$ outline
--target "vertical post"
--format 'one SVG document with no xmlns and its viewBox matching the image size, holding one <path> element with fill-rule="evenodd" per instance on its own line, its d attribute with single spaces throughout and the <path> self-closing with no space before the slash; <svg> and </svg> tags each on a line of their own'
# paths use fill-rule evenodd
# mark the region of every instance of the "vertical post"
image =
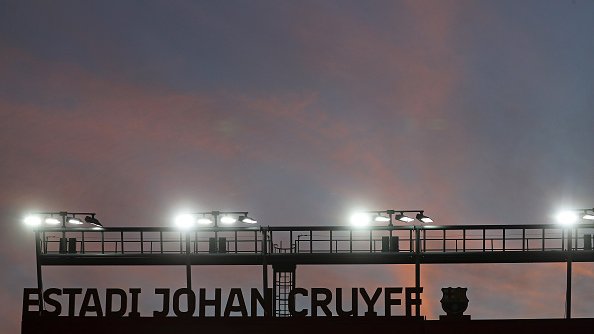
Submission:
<svg viewBox="0 0 594 334">
<path fill-rule="evenodd" d="M 160 251 L 160 253 L 163 254 L 163 233 L 161 229 L 159 232 Z"/>
<path fill-rule="evenodd" d="M 40 262 L 41 248 L 41 244 L 42 240 L 40 239 L 40 235 L 39 231 L 35 231 L 36 256 L 37 276 L 37 283 L 39 294 L 39 312 L 41 316 L 41 314 L 44 308 L 43 295 L 42 272 L 41 264 Z"/>
<path fill-rule="evenodd" d="M 426 243 L 427 238 L 426 233 L 426 231 L 427 230 L 423 229 L 423 250 L 425 251 L 427 250 Z"/>
<path fill-rule="evenodd" d="M 267 291 L 268 287 L 268 276 L 267 255 L 267 231 L 263 228 L 261 229 L 262 233 L 262 263 L 263 285 L 263 289 L 264 297 L 266 298 Z M 268 316 L 273 316 L 274 312 L 273 314 L 269 314 Z M 275 303 L 274 299 L 272 303 Z"/>
<path fill-rule="evenodd" d="M 352 229 L 350 229 L 349 232 L 349 250 L 351 254 L 353 250 L 353 242 Z"/>
<path fill-rule="evenodd" d="M 214 225 L 215 231 L 214 230 L 215 241 L 218 249 L 218 241 L 219 243 L 218 234 L 218 216 L 220 212 L 218 211 L 212 211 L 212 213 L 214 220 Z"/>
<path fill-rule="evenodd" d="M 65 238 L 66 236 L 65 230 L 66 228 L 66 222 L 67 218 L 66 217 L 67 213 L 65 212 L 60 212 L 60 214 L 62 218 L 62 238 Z"/>
<path fill-rule="evenodd" d="M 191 280 L 192 282 L 191 275 L 191 268 L 190 247 L 190 234 L 189 232 L 185 232 L 186 238 L 186 273 L 187 285 L 187 289 L 191 290 Z"/>
<path fill-rule="evenodd" d="M 183 240 L 184 232 L 180 232 L 179 235 L 180 236 L 179 241 L 179 250 L 180 254 L 183 254 Z"/>
<path fill-rule="evenodd" d="M 568 230 L 568 236 L 567 259 L 567 266 L 566 289 L 566 319 L 571 319 L 571 299 L 572 277 L 572 232 L 570 227 Z"/>
<path fill-rule="evenodd" d="M 420 233 L 420 229 L 417 227 L 415 227 L 416 242 L 416 246 L 415 269 L 415 287 L 417 290 L 416 295 L 416 299 L 420 301 L 420 294 L 419 292 L 421 283 L 420 282 L 420 260 L 421 252 L 420 245 L 421 247 Z M 418 304 L 416 305 L 415 306 L 415 314 L 416 316 L 420 316 L 420 305 Z"/>
<path fill-rule="evenodd" d="M 393 231 L 393 217 L 394 213 L 392 210 L 388 210 L 387 212 L 388 214 L 389 222 L 388 226 L 390 227 L 389 233 L 389 237 L 388 248 L 390 251 L 390 245 L 392 245 Z"/>
<path fill-rule="evenodd" d="M 485 252 L 486 248 L 486 233 L 485 229 L 483 229 L 482 237 L 483 241 L 482 239 L 483 248 L 483 252 Z"/>
</svg>

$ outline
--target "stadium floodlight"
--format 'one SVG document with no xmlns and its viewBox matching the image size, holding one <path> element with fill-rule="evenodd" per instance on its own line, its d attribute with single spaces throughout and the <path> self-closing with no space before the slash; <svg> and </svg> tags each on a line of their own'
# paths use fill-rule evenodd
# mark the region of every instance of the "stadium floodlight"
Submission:
<svg viewBox="0 0 594 334">
<path fill-rule="evenodd" d="M 219 227 L 219 223 L 225 225 L 230 225 L 235 223 L 238 221 L 248 224 L 255 224 L 259 222 L 252 218 L 248 217 L 248 213 L 245 211 L 207 211 L 203 212 L 196 212 L 187 214 L 192 220 L 202 226 L 211 225 L 215 227 Z"/>
<path fill-rule="evenodd" d="M 395 219 L 402 222 L 409 223 L 414 221 L 414 219 L 405 215 L 403 212 L 399 212 L 401 213 L 395 215 Z"/>
<path fill-rule="evenodd" d="M 557 222 L 562 225 L 569 226 L 573 225 L 580 222 L 580 220 L 594 220 L 594 208 L 590 209 L 589 207 L 585 209 L 567 209 L 559 211 L 554 217 Z"/>
<path fill-rule="evenodd" d="M 95 213 L 87 212 L 74 212 L 61 211 L 57 212 L 38 212 L 25 218 L 25 224 L 33 226 L 40 226 L 42 223 L 53 228 L 60 227 L 63 229 L 67 229 L 66 224 L 79 225 L 84 225 L 85 222 L 93 227 L 97 227 L 102 228 L 103 226 L 95 216 Z M 82 216 L 86 216 L 83 221 Z"/>
<path fill-rule="evenodd" d="M 583 213 L 582 219 L 589 220 L 594 220 L 594 209 L 590 211 L 593 211 L 593 213 L 589 213 L 588 210 L 584 210 L 584 215 Z"/>
<path fill-rule="evenodd" d="M 202 217 L 197 219 L 197 223 L 200 225 L 209 225 L 213 223 L 213 222 L 210 218 Z"/>
<path fill-rule="evenodd" d="M 364 226 L 369 224 L 373 216 L 373 221 L 377 222 L 388 223 L 389 228 L 393 226 L 393 222 L 413 223 L 415 219 L 406 215 L 407 214 L 416 214 L 416 219 L 423 223 L 432 223 L 433 221 L 431 218 L 425 215 L 423 210 L 397 210 L 389 209 L 391 210 L 367 211 L 361 211 L 354 214 L 350 217 L 351 224 L 355 226 Z"/>
<path fill-rule="evenodd" d="M 49 217 L 45 219 L 45 224 L 50 225 L 59 225 L 63 222 L 61 220 L 54 217 Z"/>
<path fill-rule="evenodd" d="M 391 221 L 390 217 L 382 215 L 383 214 L 379 214 L 374 217 L 374 221 L 379 222 L 391 222 Z"/>
<path fill-rule="evenodd" d="M 211 225 L 215 228 L 219 227 L 219 223 L 225 225 L 229 225 L 233 224 L 238 221 L 249 224 L 255 224 L 258 222 L 256 220 L 247 216 L 249 212 L 241 211 L 209 211 L 207 212 L 198 212 L 186 214 L 187 217 L 185 219 L 191 220 L 199 225 L 204 226 Z"/>
<path fill-rule="evenodd" d="M 40 226 L 42 221 L 40 216 L 36 215 L 29 215 L 25 217 L 23 221 L 25 225 L 32 227 Z"/>
<path fill-rule="evenodd" d="M 96 228 L 102 229 L 103 227 L 103 225 L 99 222 L 98 218 L 97 220 L 94 216 L 86 216 L 84 220 L 88 223 L 92 225 Z"/>
<path fill-rule="evenodd" d="M 177 227 L 184 230 L 193 227 L 193 226 L 195 222 L 194 216 L 190 214 L 181 214 L 177 216 L 176 217 L 174 221 L 174 222 L 176 226 Z"/>
<path fill-rule="evenodd" d="M 556 221 L 560 224 L 562 225 L 569 226 L 573 225 L 578 222 L 579 218 L 579 217 L 574 211 L 570 210 L 566 210 L 559 212 L 555 217 Z"/>
<path fill-rule="evenodd" d="M 237 220 L 237 219 L 229 215 L 225 215 L 220 218 L 220 222 L 224 224 L 234 224 Z"/>
<path fill-rule="evenodd" d="M 371 219 L 370 218 L 369 214 L 364 212 L 358 212 L 354 214 L 350 217 L 350 221 L 352 225 L 357 226 L 365 226 L 369 224 Z"/>
<path fill-rule="evenodd" d="M 71 218 L 67 218 L 69 219 L 67 220 L 69 224 L 78 225 L 84 224 L 83 223 L 79 218 L 73 217 L 69 217 Z"/>
<path fill-rule="evenodd" d="M 246 215 L 239 217 L 239 221 L 243 222 L 244 223 L 251 224 L 255 224 L 258 222 L 255 219 L 251 218 Z"/>
<path fill-rule="evenodd" d="M 431 218 L 425 215 L 424 216 L 424 211 L 421 211 L 416 215 L 416 219 L 422 222 L 423 223 L 431 223 L 434 221 Z"/>
</svg>

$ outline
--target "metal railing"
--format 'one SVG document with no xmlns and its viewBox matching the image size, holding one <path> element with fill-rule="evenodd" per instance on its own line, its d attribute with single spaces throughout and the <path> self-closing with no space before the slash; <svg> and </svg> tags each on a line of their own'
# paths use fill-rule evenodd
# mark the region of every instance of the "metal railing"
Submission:
<svg viewBox="0 0 594 334">
<path fill-rule="evenodd" d="M 455 226 L 404 226 L 355 228 L 348 226 L 236 227 L 205 228 L 184 232 L 168 228 L 108 228 L 101 230 L 48 228 L 39 230 L 40 255 L 76 253 L 80 255 L 89 254 L 211 254 L 215 253 L 238 254 L 319 254 L 405 252 L 436 253 L 556 251 L 567 250 L 569 229 L 554 225 L 459 225 Z M 594 224 L 584 224 L 571 228 L 572 250 L 592 250 L 592 236 L 594 232 Z"/>
<path fill-rule="evenodd" d="M 246 228 L 236 229 L 220 228 L 209 230 L 204 229 L 182 232 L 168 228 L 107 228 L 103 230 L 85 230 L 72 228 L 70 229 L 46 229 L 40 231 L 41 247 L 42 254 L 66 254 L 70 253 L 85 254 L 109 254 L 113 255 L 122 254 L 184 254 L 188 252 L 198 254 L 218 253 L 222 249 L 225 253 L 240 254 L 248 253 L 250 254 L 262 252 L 262 235 L 259 228 Z M 69 245 L 68 242 L 72 242 L 74 246 Z M 213 252 L 213 242 L 216 246 Z"/>
</svg>

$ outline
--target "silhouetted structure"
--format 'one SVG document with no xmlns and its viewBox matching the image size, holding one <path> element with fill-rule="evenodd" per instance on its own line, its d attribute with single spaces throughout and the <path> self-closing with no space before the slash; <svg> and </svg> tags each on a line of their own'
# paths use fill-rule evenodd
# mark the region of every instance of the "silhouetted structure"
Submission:
<svg viewBox="0 0 594 334">
<path fill-rule="evenodd" d="M 253 327 L 265 333 L 276 324 L 283 321 L 283 331 L 287 332 L 326 328 L 350 330 L 367 327 L 372 321 L 374 328 L 406 328 L 408 332 L 448 333 L 452 327 L 467 331 L 480 329 L 482 333 L 499 332 L 513 328 L 551 334 L 557 326 L 566 330 L 586 325 L 592 329 L 592 319 L 570 320 L 529 320 L 481 321 L 447 322 L 421 320 L 420 305 L 415 306 L 415 317 L 403 318 L 394 317 L 308 318 L 297 321 L 291 318 L 277 319 L 290 316 L 288 294 L 296 285 L 296 271 L 300 264 L 415 264 L 415 288 L 420 288 L 421 265 L 439 263 L 523 263 L 568 262 L 567 312 L 569 318 L 571 307 L 571 262 L 594 262 L 592 243 L 593 224 L 582 224 L 571 228 L 548 224 L 536 225 L 406 226 L 379 226 L 360 228 L 348 226 L 238 227 L 202 227 L 189 231 L 181 231 L 171 228 L 139 227 L 106 228 L 99 230 L 68 228 L 41 228 L 35 232 L 37 261 L 38 289 L 43 292 L 42 266 L 83 265 L 181 265 L 187 267 L 187 287 L 191 289 L 191 265 L 262 265 L 263 291 L 269 289 L 268 270 L 272 265 L 273 317 L 261 318 L 178 319 L 174 318 L 91 318 L 28 316 L 23 318 L 23 333 L 37 333 L 37 328 L 52 328 L 52 332 L 68 333 L 72 328 L 110 331 L 116 333 L 114 327 L 129 328 L 146 333 L 169 332 L 187 325 L 224 332 Z M 68 246 L 63 245 L 64 240 L 68 240 Z"/>
</svg>

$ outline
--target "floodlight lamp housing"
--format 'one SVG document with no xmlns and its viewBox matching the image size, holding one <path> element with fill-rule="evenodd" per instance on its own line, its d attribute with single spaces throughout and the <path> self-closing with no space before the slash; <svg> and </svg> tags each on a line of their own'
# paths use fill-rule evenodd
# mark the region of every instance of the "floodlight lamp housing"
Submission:
<svg viewBox="0 0 594 334">
<path fill-rule="evenodd" d="M 434 221 L 431 218 L 425 215 L 424 216 L 424 211 L 420 211 L 416 216 L 416 219 L 423 223 L 431 223 Z"/>
<path fill-rule="evenodd" d="M 103 225 L 99 222 L 98 218 L 97 220 L 94 216 L 86 216 L 84 220 L 88 223 L 96 227 L 103 228 Z"/>
<path fill-rule="evenodd" d="M 582 219 L 589 220 L 594 220 L 594 208 L 590 214 L 589 210 L 585 210 L 584 212 L 584 216 L 583 214 Z"/>
<path fill-rule="evenodd" d="M 390 218 L 386 216 L 384 216 L 380 214 L 378 214 L 378 215 L 374 217 L 374 221 L 379 222 L 391 222 Z"/>
<path fill-rule="evenodd" d="M 197 219 L 197 223 L 201 225 L 209 225 L 213 223 L 213 222 L 210 218 L 202 217 Z"/>
<path fill-rule="evenodd" d="M 48 225 L 59 225 L 63 222 L 59 219 L 54 217 L 49 217 L 45 219 L 45 223 Z"/>
<path fill-rule="evenodd" d="M 244 216 L 240 216 L 238 220 L 244 223 L 251 224 L 256 224 L 257 222 L 256 220 L 251 218 L 246 215 Z"/>
<path fill-rule="evenodd" d="M 236 222 L 238 220 L 233 217 L 229 215 L 225 215 L 220 218 L 220 222 L 224 224 L 232 224 Z"/>
<path fill-rule="evenodd" d="M 75 225 L 80 225 L 84 223 L 79 219 L 73 216 L 73 217 L 68 218 L 68 223 Z"/>
<path fill-rule="evenodd" d="M 407 223 L 414 221 L 414 219 L 407 216 L 402 212 L 398 213 L 400 214 L 396 214 L 394 218 L 399 221 Z"/>
<path fill-rule="evenodd" d="M 29 215 L 25 217 L 23 221 L 25 225 L 27 225 L 31 227 L 36 227 L 40 225 L 41 223 L 41 218 L 37 215 Z"/>
</svg>

